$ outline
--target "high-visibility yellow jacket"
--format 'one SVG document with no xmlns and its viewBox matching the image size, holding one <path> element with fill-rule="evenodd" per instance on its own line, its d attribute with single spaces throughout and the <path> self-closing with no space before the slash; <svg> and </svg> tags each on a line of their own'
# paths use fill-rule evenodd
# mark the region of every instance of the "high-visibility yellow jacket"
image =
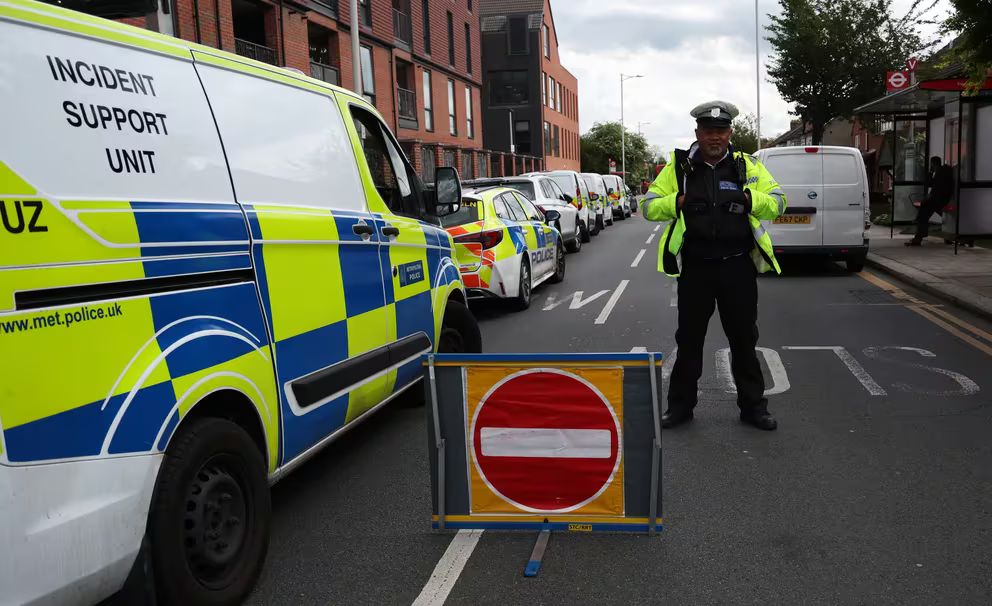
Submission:
<svg viewBox="0 0 992 606">
<path fill-rule="evenodd" d="M 771 239 L 761 221 L 770 221 L 784 213 L 787 203 L 785 194 L 769 171 L 754 157 L 742 152 L 734 152 L 735 158 L 743 158 L 746 166 L 745 190 L 750 190 L 752 206 L 748 217 L 756 245 L 750 255 L 759 272 L 775 271 L 781 273 L 780 267 L 774 256 Z M 677 209 L 678 186 L 675 167 L 676 161 L 673 153 L 671 159 L 659 174 L 641 203 L 642 216 L 651 221 L 669 222 L 659 243 L 658 271 L 673 276 L 678 276 L 677 265 L 674 261 L 682 247 L 686 228 L 684 214 Z M 672 256 L 667 271 L 664 263 L 666 252 Z"/>
</svg>

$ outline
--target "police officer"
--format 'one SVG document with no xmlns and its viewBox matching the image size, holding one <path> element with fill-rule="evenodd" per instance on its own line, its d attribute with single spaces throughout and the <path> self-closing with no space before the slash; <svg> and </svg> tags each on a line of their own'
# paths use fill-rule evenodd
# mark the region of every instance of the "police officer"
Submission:
<svg viewBox="0 0 992 606">
<path fill-rule="evenodd" d="M 752 156 L 734 151 L 730 145 L 732 119 L 740 113 L 734 105 L 719 100 L 698 105 L 690 114 L 697 121 L 696 140 L 688 150 L 677 150 L 654 182 L 642 203 L 642 215 L 649 220 L 669 222 L 659 244 L 659 271 L 678 278 L 678 326 L 676 334 L 678 352 L 670 382 L 668 408 L 662 417 L 662 427 L 670 428 L 692 420 L 697 398 L 697 384 L 702 372 L 703 348 L 708 323 L 716 306 L 731 348 L 731 364 L 742 422 L 767 430 L 776 430 L 777 422 L 767 409 L 762 372 L 755 350 L 757 342 L 757 273 L 773 270 L 780 273 L 770 238 L 760 221 L 774 219 L 785 211 L 786 196 L 767 169 Z"/>
</svg>

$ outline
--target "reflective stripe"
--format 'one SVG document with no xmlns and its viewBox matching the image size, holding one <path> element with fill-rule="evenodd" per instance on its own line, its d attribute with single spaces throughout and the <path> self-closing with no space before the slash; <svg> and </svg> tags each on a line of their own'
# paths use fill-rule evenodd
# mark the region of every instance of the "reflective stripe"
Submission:
<svg viewBox="0 0 992 606">
<path fill-rule="evenodd" d="M 772 191 L 769 195 L 776 199 L 778 206 L 778 214 L 781 215 L 785 212 L 786 206 L 786 201 L 784 191 L 777 189 Z"/>
<path fill-rule="evenodd" d="M 764 224 L 760 224 L 756 227 L 753 227 L 753 234 L 756 241 L 760 239 L 767 234 Z"/>
<path fill-rule="evenodd" d="M 654 199 L 660 198 L 663 197 L 656 193 L 652 192 L 649 191 L 645 196 L 641 203 Z"/>
</svg>

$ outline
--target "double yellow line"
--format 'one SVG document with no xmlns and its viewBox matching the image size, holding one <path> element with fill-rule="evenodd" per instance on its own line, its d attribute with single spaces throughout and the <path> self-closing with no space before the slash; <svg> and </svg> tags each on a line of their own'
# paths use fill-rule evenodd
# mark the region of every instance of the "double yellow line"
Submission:
<svg viewBox="0 0 992 606">
<path fill-rule="evenodd" d="M 979 328 L 939 307 L 928 303 L 917 298 L 874 274 L 867 271 L 861 271 L 858 275 L 867 281 L 877 286 L 902 302 L 904 306 L 936 325 L 990 356 L 992 356 L 992 334 Z"/>
</svg>

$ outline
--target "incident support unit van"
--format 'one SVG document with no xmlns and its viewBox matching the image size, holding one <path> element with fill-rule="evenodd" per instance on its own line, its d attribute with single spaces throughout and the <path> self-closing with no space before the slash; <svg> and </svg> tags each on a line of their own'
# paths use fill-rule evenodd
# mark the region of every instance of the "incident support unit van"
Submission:
<svg viewBox="0 0 992 606">
<path fill-rule="evenodd" d="M 868 234 L 870 226 L 868 179 L 859 149 L 849 147 L 821 146 L 801 147 L 777 147 L 759 150 L 757 156 L 785 191 L 789 204 L 784 214 L 766 225 L 771 236 L 776 256 L 787 256 L 792 254 L 817 255 L 845 261 L 848 269 L 857 272 L 863 268 L 868 249 Z"/>
<path fill-rule="evenodd" d="M 299 74 L 140 29 L 27 0 L 1 0 L 0 5 L 0 572 L 0 603 L 94 603 L 122 588 L 152 579 L 161 604 L 238 603 L 260 572 L 268 542 L 270 485 L 357 422 L 420 380 L 422 355 L 434 351 L 479 351 L 481 339 L 452 256 L 452 240 L 435 216 L 456 209 L 462 193 L 454 169 L 439 169 L 435 189 L 425 189 L 376 110 L 361 97 Z"/>
</svg>

